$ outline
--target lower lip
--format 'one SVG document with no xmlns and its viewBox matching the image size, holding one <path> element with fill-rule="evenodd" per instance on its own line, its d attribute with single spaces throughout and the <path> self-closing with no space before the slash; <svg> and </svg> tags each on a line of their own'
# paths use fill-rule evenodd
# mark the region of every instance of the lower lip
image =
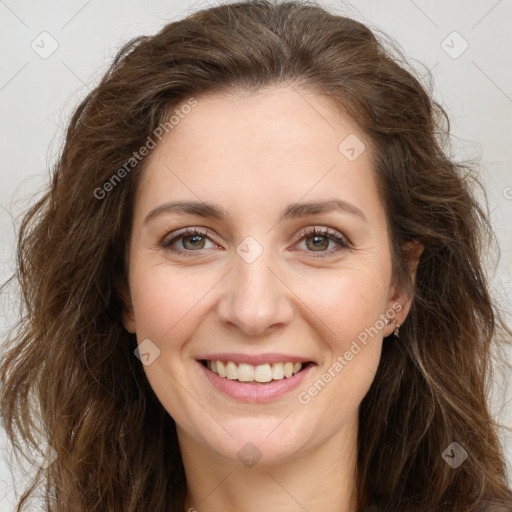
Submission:
<svg viewBox="0 0 512 512">
<path fill-rule="evenodd" d="M 242 383 L 236 380 L 231 380 L 220 376 L 214 373 L 198 361 L 198 363 L 204 374 L 208 379 L 218 390 L 231 397 L 240 400 L 248 402 L 266 402 L 277 398 L 297 388 L 310 372 L 316 365 L 312 364 L 291 377 L 267 383 Z"/>
</svg>

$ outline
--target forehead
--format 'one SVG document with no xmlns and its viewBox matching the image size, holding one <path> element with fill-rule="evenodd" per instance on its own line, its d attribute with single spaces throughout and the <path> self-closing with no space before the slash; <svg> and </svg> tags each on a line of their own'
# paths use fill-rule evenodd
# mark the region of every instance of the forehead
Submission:
<svg viewBox="0 0 512 512">
<path fill-rule="evenodd" d="M 320 95 L 293 87 L 281 87 L 268 87 L 253 93 L 212 93 L 198 97 L 196 106 L 178 119 L 174 116 L 177 123 L 166 138 L 170 148 L 179 146 L 192 151 L 187 157 L 199 159 L 203 156 L 214 156 L 226 163 L 240 158 L 242 150 L 249 151 L 251 155 L 264 144 L 267 151 L 258 155 L 260 159 L 267 157 L 274 158 L 278 152 L 314 156 L 316 162 L 321 153 L 329 162 L 337 158 L 340 151 L 339 144 L 348 134 L 352 134 L 362 141 L 365 138 L 358 126 L 347 116 L 340 113 L 332 101 Z M 180 111 L 179 106 L 173 112 Z"/>
<path fill-rule="evenodd" d="M 356 123 L 347 116 L 343 116 L 328 98 L 293 87 L 272 87 L 249 94 L 208 94 L 195 97 L 197 104 L 185 114 L 178 105 L 170 114 L 180 114 L 179 120 L 151 153 L 141 179 L 137 204 L 145 203 L 144 208 L 173 199 L 213 200 L 227 204 L 231 203 L 258 209 L 271 199 L 280 203 L 297 201 L 302 198 L 310 200 L 338 196 L 345 199 L 350 198 L 363 204 L 379 201 L 370 163 L 368 142 Z"/>
</svg>

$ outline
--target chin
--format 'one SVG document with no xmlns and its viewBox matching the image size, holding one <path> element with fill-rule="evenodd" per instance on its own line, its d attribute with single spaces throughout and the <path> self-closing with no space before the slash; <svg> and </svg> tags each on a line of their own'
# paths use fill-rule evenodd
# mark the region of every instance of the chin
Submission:
<svg viewBox="0 0 512 512">
<path fill-rule="evenodd" d="M 216 436 L 211 438 L 212 431 L 203 432 L 204 443 L 210 446 L 211 450 L 223 457 L 243 464 L 249 467 L 253 464 L 264 465 L 276 465 L 293 458 L 305 450 L 311 439 L 311 432 L 307 432 L 306 428 L 301 429 L 298 423 L 290 421 L 293 415 L 288 412 L 281 417 L 255 418 L 235 418 L 231 421 L 226 421 L 221 423 L 233 437 L 224 431 L 220 438 Z"/>
</svg>

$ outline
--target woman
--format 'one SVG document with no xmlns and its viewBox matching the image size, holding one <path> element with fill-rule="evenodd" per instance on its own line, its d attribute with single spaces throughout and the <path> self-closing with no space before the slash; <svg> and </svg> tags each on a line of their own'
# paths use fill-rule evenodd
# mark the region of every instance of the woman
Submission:
<svg viewBox="0 0 512 512">
<path fill-rule="evenodd" d="M 35 477 L 47 477 L 46 506 L 51 511 L 297 511 L 512 511 L 512 499 L 496 429 L 487 406 L 485 387 L 491 348 L 499 328 L 510 334 L 491 299 L 481 262 L 483 244 L 493 232 L 471 189 L 478 182 L 469 166 L 451 161 L 441 147 L 445 114 L 409 70 L 360 22 L 334 15 L 313 4 L 257 1 L 214 7 L 167 25 L 156 36 L 135 38 L 121 50 L 104 78 L 74 112 L 49 191 L 25 216 L 19 237 L 18 274 L 27 308 L 3 363 L 2 413 L 6 431 L 14 442 L 16 424 L 24 441 L 34 431 L 27 399 L 32 393 L 40 410 L 41 432 L 52 454 Z"/>
</svg>

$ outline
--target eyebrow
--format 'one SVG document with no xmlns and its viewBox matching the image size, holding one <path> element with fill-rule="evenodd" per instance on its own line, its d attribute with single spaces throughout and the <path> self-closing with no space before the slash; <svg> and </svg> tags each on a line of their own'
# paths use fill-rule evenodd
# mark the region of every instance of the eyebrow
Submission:
<svg viewBox="0 0 512 512">
<path fill-rule="evenodd" d="M 300 202 L 289 204 L 283 211 L 281 215 L 280 221 L 305 217 L 311 215 L 322 214 L 339 211 L 355 215 L 368 224 L 368 221 L 362 210 L 351 203 L 338 199 L 329 199 L 320 201 Z M 216 219 L 224 222 L 228 221 L 230 217 L 227 211 L 221 206 L 216 204 L 198 201 L 171 201 L 163 204 L 150 211 L 143 221 L 144 226 L 151 220 L 164 214 L 176 213 L 181 214 L 195 215 L 207 218 Z"/>
</svg>

